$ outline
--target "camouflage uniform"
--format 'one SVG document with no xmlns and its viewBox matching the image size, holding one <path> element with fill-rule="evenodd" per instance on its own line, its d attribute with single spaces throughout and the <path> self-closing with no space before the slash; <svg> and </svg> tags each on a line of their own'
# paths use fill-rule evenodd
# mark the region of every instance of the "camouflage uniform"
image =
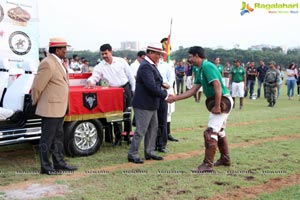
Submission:
<svg viewBox="0 0 300 200">
<path fill-rule="evenodd" d="M 276 89 L 280 81 L 280 74 L 278 70 L 277 69 L 273 69 L 269 68 L 269 69 L 266 73 L 264 81 L 265 86 L 266 90 L 266 97 L 269 104 L 269 105 L 267 106 L 272 107 L 275 105 L 276 101 Z"/>
</svg>

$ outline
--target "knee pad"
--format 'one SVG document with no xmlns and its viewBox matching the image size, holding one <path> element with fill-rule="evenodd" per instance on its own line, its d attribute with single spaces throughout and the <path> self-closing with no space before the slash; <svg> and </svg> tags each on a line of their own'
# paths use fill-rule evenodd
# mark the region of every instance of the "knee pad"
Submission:
<svg viewBox="0 0 300 200">
<path fill-rule="evenodd" d="M 218 137 L 223 138 L 226 136 L 225 130 L 222 128 L 218 133 Z"/>
<path fill-rule="evenodd" d="M 213 140 L 218 141 L 218 134 L 215 132 L 213 132 L 213 129 L 209 127 L 204 131 L 204 139 L 206 144 L 208 144 Z"/>
</svg>

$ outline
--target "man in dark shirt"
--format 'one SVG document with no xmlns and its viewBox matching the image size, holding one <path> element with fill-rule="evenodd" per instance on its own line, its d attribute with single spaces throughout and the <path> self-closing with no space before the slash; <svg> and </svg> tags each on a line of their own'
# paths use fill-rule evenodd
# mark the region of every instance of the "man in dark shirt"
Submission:
<svg viewBox="0 0 300 200">
<path fill-rule="evenodd" d="M 260 65 L 257 69 L 257 73 L 258 85 L 257 94 L 257 98 L 260 98 L 260 94 L 261 86 L 262 86 L 264 82 L 264 80 L 266 73 L 269 68 L 266 66 L 264 61 L 262 60 L 260 61 Z M 266 98 L 266 91 L 264 86 L 263 86 L 264 90 L 264 98 Z"/>
<path fill-rule="evenodd" d="M 250 98 L 249 96 L 250 100 L 252 98 L 255 85 L 256 77 L 257 73 L 257 69 L 255 67 L 255 62 L 251 61 L 249 66 L 246 71 L 247 77 L 247 87 L 245 93 L 245 97 L 247 96 L 249 89 L 250 91 Z"/>
</svg>

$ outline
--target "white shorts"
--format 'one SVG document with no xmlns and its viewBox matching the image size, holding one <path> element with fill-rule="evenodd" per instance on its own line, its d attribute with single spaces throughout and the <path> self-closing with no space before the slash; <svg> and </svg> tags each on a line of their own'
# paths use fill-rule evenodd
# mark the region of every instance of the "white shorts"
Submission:
<svg viewBox="0 0 300 200">
<path fill-rule="evenodd" d="M 219 133 L 222 128 L 225 129 L 226 125 L 226 122 L 228 117 L 232 109 L 233 103 L 233 101 L 231 97 L 229 95 L 228 98 L 231 102 L 231 108 L 229 112 L 229 113 L 227 113 L 215 114 L 210 112 L 208 124 L 208 128 L 209 127 L 213 129 L 213 132 Z M 224 137 L 225 135 L 225 131 L 221 133 L 224 134 L 220 137 Z"/>
<path fill-rule="evenodd" d="M 245 93 L 244 88 L 244 82 L 238 82 L 240 83 L 234 82 L 232 82 L 231 90 L 232 92 L 232 97 L 244 97 L 244 91 Z"/>
</svg>

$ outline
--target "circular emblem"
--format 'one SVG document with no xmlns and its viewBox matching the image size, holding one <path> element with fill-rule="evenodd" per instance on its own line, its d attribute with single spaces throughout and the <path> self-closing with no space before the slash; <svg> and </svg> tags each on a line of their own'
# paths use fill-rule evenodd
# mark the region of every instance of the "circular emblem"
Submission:
<svg viewBox="0 0 300 200">
<path fill-rule="evenodd" d="M 15 54 L 19 55 L 23 55 L 27 54 L 30 51 L 31 47 L 31 41 L 28 35 L 23 32 L 19 31 L 16 31 L 12 33 L 9 38 L 9 44 L 10 48 Z"/>
<path fill-rule="evenodd" d="M 3 20 L 4 16 L 4 12 L 2 6 L 0 4 L 0 22 Z"/>
</svg>

